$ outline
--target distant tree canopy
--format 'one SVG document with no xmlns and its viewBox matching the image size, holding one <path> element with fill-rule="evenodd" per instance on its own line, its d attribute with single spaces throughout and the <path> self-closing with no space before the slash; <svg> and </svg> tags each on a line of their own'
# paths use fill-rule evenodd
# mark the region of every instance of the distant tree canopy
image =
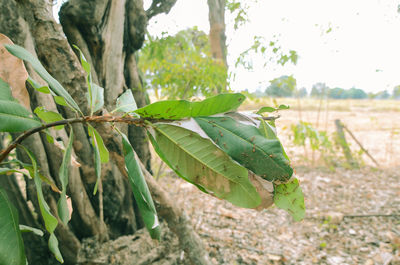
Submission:
<svg viewBox="0 0 400 265">
<path fill-rule="evenodd" d="M 361 89 L 355 88 L 345 89 L 337 87 L 333 88 L 329 88 L 325 83 L 317 83 L 315 84 L 314 84 L 311 91 L 310 96 L 315 97 L 327 97 L 335 99 L 363 99 L 368 98 L 368 94 Z"/>
<path fill-rule="evenodd" d="M 390 93 L 386 90 L 382 90 L 384 91 L 380 91 L 376 93 L 369 93 L 368 96 L 369 98 L 376 99 L 388 99 L 391 97 Z"/>
<path fill-rule="evenodd" d="M 392 98 L 393 97 L 395 99 L 400 99 L 400 85 L 399 85 L 393 88 Z"/>
<path fill-rule="evenodd" d="M 283 76 L 274 79 L 270 81 L 270 85 L 266 89 L 265 93 L 267 96 L 276 97 L 289 97 L 293 96 L 296 89 L 297 82 L 295 78 L 292 76 L 283 75 Z"/>
<path fill-rule="evenodd" d="M 226 66 L 221 62 L 212 58 L 210 51 L 209 36 L 195 27 L 190 29 L 180 31 L 175 35 L 152 39 L 149 35 L 148 38 L 140 52 L 139 68 L 141 69 L 145 88 L 152 88 L 157 96 L 166 96 L 170 98 L 187 98 L 201 94 L 207 96 L 225 91 L 227 86 L 227 73 Z"/>
</svg>

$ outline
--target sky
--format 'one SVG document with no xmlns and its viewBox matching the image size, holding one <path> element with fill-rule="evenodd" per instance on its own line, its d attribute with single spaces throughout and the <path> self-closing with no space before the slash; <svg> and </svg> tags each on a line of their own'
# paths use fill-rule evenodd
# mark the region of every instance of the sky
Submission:
<svg viewBox="0 0 400 265">
<path fill-rule="evenodd" d="M 246 89 L 253 92 L 257 89 L 264 90 L 268 86 L 269 81 L 282 75 L 293 75 L 297 80 L 298 88 L 305 87 L 310 90 L 312 85 L 318 82 L 322 82 L 331 87 L 349 88 L 354 87 L 370 92 L 376 92 L 387 89 L 391 92 L 393 87 L 400 84 L 400 14 L 396 12 L 400 2 L 396 0 L 279 0 L 265 0 L 251 1 L 240 1 L 250 6 L 248 12 L 250 21 L 238 30 L 233 30 L 232 16 L 227 16 L 228 62 L 229 66 L 236 74 L 236 78 L 231 84 L 232 88 L 238 91 Z M 148 30 L 153 35 L 159 35 L 163 32 L 173 34 L 180 30 L 195 26 L 208 33 L 209 29 L 207 0 L 179 0 L 168 15 L 160 15 L 151 19 Z M 252 72 L 244 69 L 234 69 L 234 63 L 239 54 L 248 48 L 252 43 L 254 36 L 262 36 L 266 41 L 277 40 L 284 50 L 295 50 L 300 57 L 296 66 L 288 64 L 283 67 L 273 64 L 268 64 L 266 68 L 262 67 L 263 61 L 258 55 L 253 58 L 255 68 Z M 149 6 L 149 1 L 145 1 L 145 7 Z"/>
<path fill-rule="evenodd" d="M 231 81 L 231 86 L 233 90 L 239 91 L 247 89 L 251 91 L 259 90 L 264 91 L 268 85 L 269 81 L 282 75 L 293 75 L 297 80 L 298 88 L 306 87 L 309 91 L 314 83 L 321 82 L 332 88 L 339 87 L 347 89 L 353 87 L 360 88 L 368 92 L 376 92 L 384 90 L 392 91 L 393 87 L 400 84 L 400 15 L 397 11 L 400 1 L 395 0 L 239 0 L 249 6 L 248 13 L 250 21 L 237 30 L 233 30 L 233 17 L 228 14 L 226 19 L 227 27 L 228 63 L 230 70 L 235 73 L 236 79 Z M 195 26 L 207 33 L 209 32 L 207 0 L 178 0 L 168 15 L 162 14 L 151 19 L 148 28 L 150 34 L 160 36 L 164 31 L 172 35 L 181 30 Z M 239 54 L 251 46 L 254 36 L 262 36 L 267 42 L 274 40 L 278 42 L 284 51 L 295 50 L 299 56 L 297 65 L 287 64 L 283 67 L 270 63 L 264 68 L 264 61 L 259 55 L 253 56 L 254 67 L 252 71 L 233 67 Z M 149 7 L 151 0 L 144 0 L 145 9 Z M 55 13 L 63 1 L 59 0 L 55 8 Z"/>
</svg>

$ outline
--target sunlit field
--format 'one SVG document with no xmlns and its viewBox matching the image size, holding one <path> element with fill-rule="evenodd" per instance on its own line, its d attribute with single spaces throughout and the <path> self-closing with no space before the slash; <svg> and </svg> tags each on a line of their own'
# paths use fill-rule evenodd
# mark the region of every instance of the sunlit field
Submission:
<svg viewBox="0 0 400 265">
<path fill-rule="evenodd" d="M 400 101 L 392 100 L 322 100 L 307 98 L 302 99 L 288 98 L 275 98 L 277 104 L 286 104 L 290 106 L 290 110 L 284 110 L 279 112 L 280 117 L 276 123 L 278 129 L 278 133 L 292 160 L 297 164 L 319 166 L 325 165 L 318 163 L 318 157 L 314 157 L 315 162 L 311 164 L 312 154 L 311 150 L 306 151 L 308 157 L 305 157 L 304 149 L 293 145 L 291 138 L 292 132 L 290 129 L 292 124 L 296 124 L 301 120 L 311 123 L 314 128 L 320 131 L 326 131 L 330 134 L 334 133 L 336 129 L 334 122 L 338 118 L 348 128 L 363 146 L 378 162 L 381 167 L 389 167 L 399 165 L 400 151 Z M 257 98 L 255 99 L 247 99 L 240 110 L 256 110 L 263 106 L 275 106 L 274 98 Z M 360 148 L 350 135 L 346 134 L 346 138 L 350 145 L 352 151 L 357 152 Z M 364 153 L 361 157 L 365 165 L 377 166 Z M 278 115 L 273 113 L 269 115 Z"/>
</svg>

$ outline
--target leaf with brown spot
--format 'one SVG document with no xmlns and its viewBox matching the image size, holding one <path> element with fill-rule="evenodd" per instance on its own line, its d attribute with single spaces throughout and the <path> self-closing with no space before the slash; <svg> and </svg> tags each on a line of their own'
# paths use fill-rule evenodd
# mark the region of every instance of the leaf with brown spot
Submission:
<svg viewBox="0 0 400 265">
<path fill-rule="evenodd" d="M 217 197 L 226 200 L 239 207 L 251 208 L 255 208 L 261 203 L 261 199 L 253 185 L 249 182 L 247 170 L 243 167 L 233 161 L 231 158 L 208 139 L 203 138 L 199 135 L 195 134 L 191 131 L 181 127 L 167 124 L 154 124 L 155 138 L 152 142 L 159 154 L 168 165 L 179 165 L 179 168 L 174 167 L 173 169 L 186 180 L 200 186 Z"/>
<path fill-rule="evenodd" d="M 260 211 L 263 209 L 266 209 L 273 205 L 273 184 L 270 182 L 256 175 L 250 171 L 249 172 L 249 179 L 250 181 L 256 189 L 261 198 L 261 204 L 253 209 Z"/>
<path fill-rule="evenodd" d="M 17 99 L 23 106 L 29 110 L 31 110 L 30 105 L 30 100 L 29 95 L 26 88 L 25 83 L 28 77 L 28 73 L 22 60 L 10 54 L 4 46 L 4 44 L 14 44 L 8 37 L 0 33 L 0 78 L 9 84 L 11 88 L 13 97 Z"/>
</svg>

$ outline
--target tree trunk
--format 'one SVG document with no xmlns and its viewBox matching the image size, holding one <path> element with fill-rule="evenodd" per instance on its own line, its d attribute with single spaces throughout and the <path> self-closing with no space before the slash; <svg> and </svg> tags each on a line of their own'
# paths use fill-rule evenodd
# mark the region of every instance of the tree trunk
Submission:
<svg viewBox="0 0 400 265">
<path fill-rule="evenodd" d="M 225 29 L 225 10 L 226 0 L 208 0 L 209 14 L 209 19 L 210 31 L 209 35 L 210 41 L 211 51 L 213 58 L 220 60 L 227 66 L 227 51 Z"/>
<path fill-rule="evenodd" d="M 142 46 L 148 18 L 162 12 L 167 13 L 177 0 L 154 0 L 151 10 L 144 11 L 142 0 L 71 0 L 64 4 L 60 13 L 61 26 L 55 22 L 52 15 L 52 4 L 45 0 L 0 0 L 0 32 L 6 35 L 17 44 L 24 47 L 38 57 L 48 72 L 62 84 L 87 115 L 88 111 L 85 94 L 86 86 L 85 74 L 70 44 L 78 45 L 92 66 L 93 82 L 104 87 L 105 108 L 109 110 L 114 109 L 117 97 L 127 89 L 131 89 L 139 106 L 145 105 L 145 93 L 142 88 L 136 65 L 135 52 Z M 102 189 L 93 197 L 93 187 L 96 180 L 93 162 L 93 153 L 85 127 L 81 124 L 72 125 L 75 135 L 73 146 L 73 154 L 80 163 L 81 167 L 70 167 L 68 194 L 71 198 L 73 209 L 72 219 L 67 226 L 59 224 L 56 230 L 65 264 L 76 264 L 80 243 L 83 238 L 96 236 L 100 241 L 132 233 L 143 226 L 137 217 L 137 211 L 129 184 L 120 165 L 121 144 L 119 139 L 108 125 L 102 124 L 95 127 L 103 137 L 112 157 L 117 158 L 102 167 Z M 59 185 L 58 171 L 62 158 L 62 151 L 47 141 L 45 136 L 37 134 L 25 140 L 24 145 L 35 154 L 42 173 Z M 43 226 L 43 221 L 35 218 L 25 200 L 31 201 L 36 213 L 39 213 L 34 185 L 31 180 L 26 180 L 27 194 L 26 198 L 19 192 L 18 185 L 14 179 L 1 180 L 0 186 L 8 188 L 8 193 L 19 210 L 21 222 L 34 227 Z M 28 235 L 24 237 L 29 264 L 56 264 L 56 260 L 50 256 L 45 239 Z M 146 168 L 150 171 L 150 155 L 148 144 L 144 141 L 146 132 L 141 128 L 121 127 L 128 134 L 131 142 Z M 29 91 L 32 109 L 43 105 L 47 110 L 58 111 L 66 117 L 74 117 L 74 113 L 67 109 L 56 105 L 53 99 L 50 95 Z M 57 217 L 56 204 L 59 195 L 51 191 L 48 186 L 43 186 L 44 194 L 53 214 Z M 59 131 L 51 130 L 52 137 L 67 142 L 69 132 L 67 128 Z M 27 70 L 33 79 L 45 84 L 28 64 Z M 173 214 L 161 211 L 160 218 L 180 218 Z M 18 152 L 18 157 L 25 162 L 30 163 L 26 155 Z M 197 240 L 198 248 L 202 249 L 201 241 Z"/>
</svg>

